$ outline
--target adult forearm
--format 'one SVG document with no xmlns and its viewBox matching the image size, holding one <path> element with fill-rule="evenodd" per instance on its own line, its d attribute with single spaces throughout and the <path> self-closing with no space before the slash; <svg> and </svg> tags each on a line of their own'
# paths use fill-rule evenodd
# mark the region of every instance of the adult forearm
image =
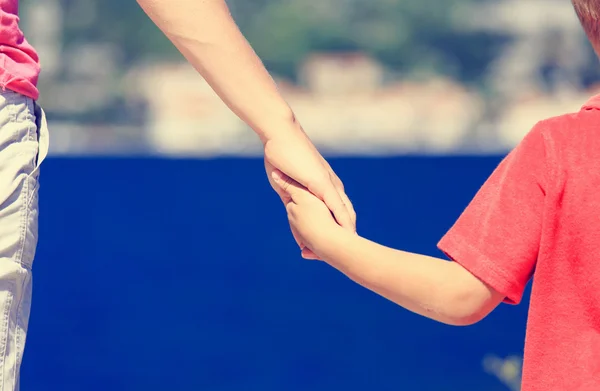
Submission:
<svg viewBox="0 0 600 391">
<path fill-rule="evenodd" d="M 325 261 L 356 282 L 407 309 L 411 311 L 441 322 L 454 325 L 465 325 L 474 323 L 484 317 L 497 303 L 493 304 L 494 299 L 486 286 L 457 263 L 422 255 L 395 250 L 375 243 L 355 235 L 340 231 L 339 237 L 320 253 Z"/>
<path fill-rule="evenodd" d="M 148 15 L 185 57 L 206 80 L 229 108 L 253 129 L 264 142 L 277 133 L 299 129 L 292 111 L 280 94 L 275 83 L 235 23 L 224 0 L 136 0 Z"/>
</svg>

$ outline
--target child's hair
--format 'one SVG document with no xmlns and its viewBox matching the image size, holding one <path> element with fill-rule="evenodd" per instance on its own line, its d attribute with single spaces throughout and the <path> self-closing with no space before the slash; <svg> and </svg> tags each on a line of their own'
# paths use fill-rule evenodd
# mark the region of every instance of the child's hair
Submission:
<svg viewBox="0 0 600 391">
<path fill-rule="evenodd" d="M 598 51 L 600 47 L 600 0 L 571 0 L 576 13 L 585 32 L 593 46 Z"/>
</svg>

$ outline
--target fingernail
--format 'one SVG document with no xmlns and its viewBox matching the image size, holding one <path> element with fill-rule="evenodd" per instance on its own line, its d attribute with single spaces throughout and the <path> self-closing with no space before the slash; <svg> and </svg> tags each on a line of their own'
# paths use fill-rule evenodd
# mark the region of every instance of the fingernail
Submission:
<svg viewBox="0 0 600 391">
<path fill-rule="evenodd" d="M 281 179 L 281 177 L 277 171 L 273 171 L 271 174 L 272 177 L 274 181 L 279 182 Z"/>
</svg>

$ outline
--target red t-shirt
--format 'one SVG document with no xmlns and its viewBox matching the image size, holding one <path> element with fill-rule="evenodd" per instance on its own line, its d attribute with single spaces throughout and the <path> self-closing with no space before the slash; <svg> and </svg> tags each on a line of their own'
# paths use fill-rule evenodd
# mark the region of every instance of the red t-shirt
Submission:
<svg viewBox="0 0 600 391">
<path fill-rule="evenodd" d="M 26 41 L 22 32 L 19 27 L 18 6 L 18 0 L 0 0 L 0 88 L 5 89 L 9 89 L 22 94 L 36 100 L 38 99 L 39 95 L 37 84 L 40 68 L 38 56 L 32 46 Z"/>
<path fill-rule="evenodd" d="M 533 277 L 525 346 L 522 391 L 600 391 L 600 94 L 587 102 L 578 113 L 568 114 L 539 122 L 523 140 L 501 163 L 482 187 L 464 212 L 438 245 L 448 256 L 506 297 L 505 302 L 519 304 L 527 282 Z"/>
</svg>

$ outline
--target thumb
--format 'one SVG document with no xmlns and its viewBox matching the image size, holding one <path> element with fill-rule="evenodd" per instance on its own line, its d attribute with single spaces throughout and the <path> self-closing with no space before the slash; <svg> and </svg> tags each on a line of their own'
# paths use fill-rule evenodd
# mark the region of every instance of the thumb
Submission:
<svg viewBox="0 0 600 391">
<path fill-rule="evenodd" d="M 300 189 L 300 185 L 290 177 L 286 175 L 278 169 L 274 169 L 271 175 L 274 182 L 280 188 L 282 192 L 286 194 L 293 200 L 295 196 L 297 196 L 298 192 Z"/>
<path fill-rule="evenodd" d="M 320 197 L 332 213 L 340 226 L 350 230 L 355 231 L 355 227 L 347 207 L 342 198 L 333 184 L 330 182 L 325 184 L 324 188 L 319 188 L 318 192 Z"/>
</svg>

